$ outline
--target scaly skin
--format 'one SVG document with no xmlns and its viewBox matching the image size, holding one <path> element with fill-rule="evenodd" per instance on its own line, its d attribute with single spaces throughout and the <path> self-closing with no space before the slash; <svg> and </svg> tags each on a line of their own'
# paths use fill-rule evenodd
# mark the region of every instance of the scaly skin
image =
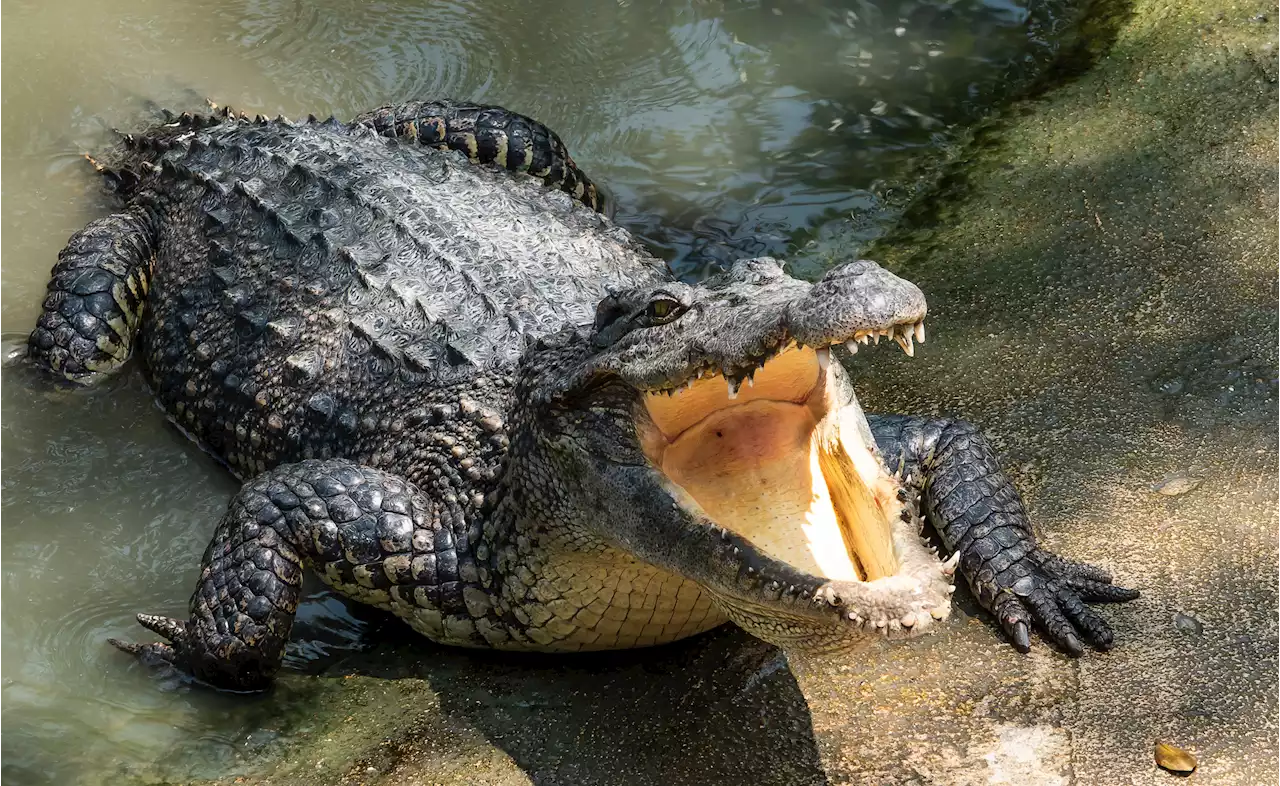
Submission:
<svg viewBox="0 0 1280 786">
<path fill-rule="evenodd" d="M 1030 650 L 1029 625 L 1039 623 L 1053 640 L 1073 655 L 1084 651 L 1079 635 L 1102 649 L 1111 648 L 1113 641 L 1109 625 L 1083 602 L 1125 601 L 1137 598 L 1138 592 L 1112 585 L 1110 575 L 1098 568 L 1064 559 L 1039 549 L 1021 500 L 982 434 L 973 425 L 961 420 L 898 416 L 873 416 L 868 419 L 877 444 L 890 468 L 901 465 L 909 486 L 921 494 L 927 516 L 948 551 L 959 554 L 959 568 L 982 607 L 992 612 L 1018 649 L 1025 652 Z"/>
<path fill-rule="evenodd" d="M 358 116 L 353 122 L 370 127 L 381 135 L 436 149 L 452 149 L 465 152 L 472 162 L 496 165 L 512 172 L 525 172 L 542 179 L 546 186 L 564 191 L 594 210 L 602 210 L 604 200 L 597 188 L 577 166 L 559 137 L 545 126 L 529 118 L 500 108 L 450 101 L 426 101 L 384 106 Z"/>
<path fill-rule="evenodd" d="M 169 643 L 116 645 L 149 659 L 169 661 L 219 688 L 256 689 L 268 685 L 281 663 L 305 569 L 356 600 L 390 610 L 432 640 L 461 646 L 556 651 L 644 646 L 683 638 L 731 619 L 770 641 L 801 648 L 841 647 L 867 637 L 916 635 L 947 614 L 950 567 L 926 555 L 918 541 L 919 514 L 929 514 L 978 595 L 1023 648 L 1032 619 L 1068 651 L 1079 651 L 1079 637 L 1106 648 L 1111 633 L 1081 599 L 1125 599 L 1137 593 L 1108 588 L 1106 575 L 1039 551 L 1016 494 L 976 431 L 954 422 L 871 419 L 883 454 L 903 456 L 923 494 L 923 509 L 908 503 L 892 534 L 902 571 L 883 582 L 839 582 L 797 571 L 706 516 L 650 464 L 641 445 L 645 395 L 677 389 L 709 370 L 736 386 L 788 348 L 836 346 L 868 330 L 889 328 L 902 342 L 926 309 L 920 290 L 866 260 L 840 265 L 813 285 L 788 277 L 774 259 L 746 260 L 698 286 L 675 282 L 663 264 L 597 212 L 597 194 L 550 130 L 505 110 L 436 101 L 372 111 L 352 124 L 187 116 L 126 140 L 104 168 L 127 205 L 74 236 L 57 265 L 29 352 L 33 362 L 75 382 L 90 383 L 116 370 L 136 344 L 145 373 L 167 414 L 246 483 L 216 528 L 186 620 L 139 615 Z M 841 406 L 857 406 L 843 369 L 832 363 L 822 383 Z M 480 163 L 433 149 L 440 137 Z"/>
<path fill-rule="evenodd" d="M 133 352 L 133 341 L 143 313 L 154 260 L 150 215 L 144 210 L 136 209 L 98 219 L 76 234 L 60 254 L 41 315 L 28 343 L 33 360 L 73 381 L 85 381 L 119 369 Z"/>
</svg>

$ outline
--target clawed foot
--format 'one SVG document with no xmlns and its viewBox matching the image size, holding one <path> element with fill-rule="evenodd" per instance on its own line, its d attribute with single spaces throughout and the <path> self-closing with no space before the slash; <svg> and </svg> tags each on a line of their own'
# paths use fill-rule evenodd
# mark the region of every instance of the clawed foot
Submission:
<svg viewBox="0 0 1280 786">
<path fill-rule="evenodd" d="M 1086 643 L 1104 652 L 1113 646 L 1113 634 L 1107 622 L 1085 603 L 1098 602 L 1126 602 L 1140 597 L 1139 591 L 1113 585 L 1111 575 L 1101 568 L 1065 559 L 1036 548 L 996 576 L 989 586 L 976 586 L 980 599 L 994 588 L 994 597 L 988 606 L 1016 648 L 1025 653 L 1030 650 L 1030 629 L 1033 624 L 1052 642 L 1072 656 L 1082 655 Z"/>
<path fill-rule="evenodd" d="M 180 675 L 183 679 L 220 690 L 240 693 L 259 692 L 269 687 L 272 676 L 280 661 L 274 650 L 268 654 L 247 644 L 236 636 L 204 633 L 208 629 L 195 623 L 157 615 L 140 614 L 136 617 L 140 624 L 168 640 L 154 643 L 132 643 L 113 638 L 107 640 L 111 645 L 138 658 L 144 665 Z"/>
<path fill-rule="evenodd" d="M 142 644 L 129 642 L 114 638 L 109 638 L 108 643 L 121 650 L 136 656 L 141 662 L 147 665 L 169 664 L 180 667 L 185 660 L 181 652 L 186 632 L 186 622 L 158 615 L 138 614 L 137 619 L 140 624 L 169 640 L 169 643 L 162 642 Z"/>
</svg>

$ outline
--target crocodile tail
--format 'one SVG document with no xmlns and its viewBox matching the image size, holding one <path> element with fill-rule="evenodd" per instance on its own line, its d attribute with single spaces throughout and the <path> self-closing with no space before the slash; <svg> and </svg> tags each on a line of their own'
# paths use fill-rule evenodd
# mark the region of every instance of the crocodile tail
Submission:
<svg viewBox="0 0 1280 786">
<path fill-rule="evenodd" d="M 416 101 L 380 107 L 357 116 L 351 125 L 368 127 L 380 135 L 436 149 L 451 149 L 464 153 L 474 163 L 498 166 L 513 172 L 525 172 L 543 180 L 544 184 L 563 191 L 593 210 L 602 211 L 604 207 L 604 194 L 579 168 L 556 133 L 540 122 L 501 107 L 441 100 L 437 101 Z"/>
</svg>

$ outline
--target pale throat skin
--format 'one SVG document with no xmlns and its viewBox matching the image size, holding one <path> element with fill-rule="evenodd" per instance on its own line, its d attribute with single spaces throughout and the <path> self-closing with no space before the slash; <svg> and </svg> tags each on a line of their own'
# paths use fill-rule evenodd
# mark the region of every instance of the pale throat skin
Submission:
<svg viewBox="0 0 1280 786">
<path fill-rule="evenodd" d="M 977 428 L 956 419 L 863 414 L 841 363 L 845 353 L 887 336 L 909 355 L 924 337 L 925 297 L 918 287 L 866 259 L 838 263 L 816 281 L 798 280 L 773 258 L 740 260 L 697 285 L 684 283 L 625 231 L 597 212 L 602 196 L 550 128 L 502 108 L 440 101 L 381 107 L 350 122 L 186 115 L 123 139 L 95 165 L 115 185 L 120 211 L 89 223 L 61 251 L 28 350 L 29 362 L 56 378 L 89 385 L 120 371 L 134 355 L 166 416 L 243 480 L 206 549 L 185 617 L 139 614 L 138 621 L 165 641 L 113 644 L 147 661 L 167 663 L 219 689 L 262 690 L 280 669 L 307 570 L 352 599 L 388 610 L 434 641 L 460 646 L 549 651 L 642 647 L 684 638 L 729 620 L 763 639 L 794 650 L 845 651 L 863 641 L 921 635 L 947 617 L 957 574 L 1020 650 L 1029 649 L 1032 625 L 1070 654 L 1112 645 L 1111 629 L 1085 602 L 1132 599 L 1106 572 L 1040 550 L 1018 495 Z M 943 561 L 923 539 L 926 519 L 949 557 Z"/>
</svg>

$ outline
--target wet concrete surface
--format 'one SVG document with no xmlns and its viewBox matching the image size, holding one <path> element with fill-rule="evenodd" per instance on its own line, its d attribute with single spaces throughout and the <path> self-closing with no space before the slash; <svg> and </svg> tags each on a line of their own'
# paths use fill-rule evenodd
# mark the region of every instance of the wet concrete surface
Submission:
<svg viewBox="0 0 1280 786">
<path fill-rule="evenodd" d="M 1117 648 L 1072 660 L 1036 641 L 1032 654 L 1018 655 L 962 591 L 952 618 L 930 637 L 840 660 L 789 663 L 775 650 L 729 628 L 666 648 L 583 658 L 529 659 L 446 650 L 399 636 L 318 676 L 288 675 L 277 689 L 297 712 L 270 716 L 258 738 L 246 740 L 242 782 L 410 784 L 1161 784 L 1176 777 L 1155 768 L 1153 745 L 1167 740 L 1196 754 L 1196 784 L 1271 784 L 1277 770 L 1277 169 L 1276 34 L 1273 5 L 1216 0 L 1135 2 L 1108 55 L 1082 77 L 1008 113 L 958 152 L 940 193 L 873 254 L 920 284 L 931 299 L 930 340 L 914 360 L 882 350 L 856 369 L 869 410 L 961 415 L 983 425 L 1002 452 L 1048 549 L 1110 568 L 1120 583 L 1143 589 L 1141 600 L 1102 610 L 1115 627 Z"/>
</svg>

